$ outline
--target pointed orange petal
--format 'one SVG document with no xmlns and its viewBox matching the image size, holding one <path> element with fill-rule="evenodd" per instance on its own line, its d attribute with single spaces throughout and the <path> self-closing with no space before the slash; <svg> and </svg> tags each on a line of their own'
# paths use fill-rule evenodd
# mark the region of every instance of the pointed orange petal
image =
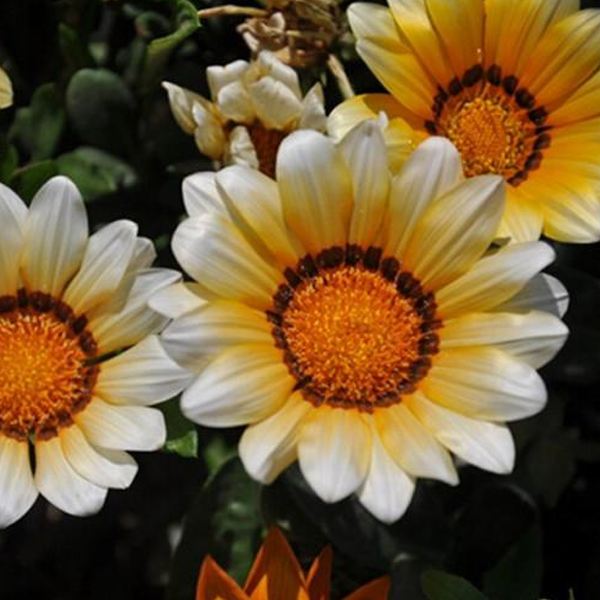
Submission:
<svg viewBox="0 0 600 600">
<path fill-rule="evenodd" d="M 391 582 L 389 576 L 383 577 L 373 581 L 360 588 L 345 598 L 344 600 L 387 600 L 388 598 L 390 586 Z"/>
<path fill-rule="evenodd" d="M 244 588 L 251 600 L 310 600 L 306 588 L 306 584 L 302 570 L 293 552 L 283 534 L 277 528 L 272 528 L 269 532 L 262 547 L 259 551 L 246 581 Z"/>
<path fill-rule="evenodd" d="M 307 579 L 307 583 L 310 600 L 328 600 L 330 595 L 330 585 L 332 566 L 332 560 L 333 554 L 331 549 L 328 545 L 315 560 L 311 566 Z"/>
<path fill-rule="evenodd" d="M 204 560 L 201 568 L 197 587 L 196 600 L 248 600 L 248 597 L 234 580 L 209 556 Z"/>
</svg>

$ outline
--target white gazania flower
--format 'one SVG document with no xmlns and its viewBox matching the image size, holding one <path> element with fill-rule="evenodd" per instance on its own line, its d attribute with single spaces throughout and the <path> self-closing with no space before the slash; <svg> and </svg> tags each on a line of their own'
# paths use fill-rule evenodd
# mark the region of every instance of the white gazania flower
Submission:
<svg viewBox="0 0 600 600">
<path fill-rule="evenodd" d="M 180 276 L 175 271 L 149 268 L 155 256 L 151 241 L 137 236 L 137 226 L 126 219 L 109 224 L 89 237 L 85 206 L 72 181 L 58 176 L 43 186 L 28 207 L 6 186 L 0 186 L 0 356 L 0 527 L 7 527 L 27 512 L 40 494 L 63 511 L 73 515 L 86 515 L 100 510 L 109 488 L 128 488 L 137 472 L 137 464 L 125 450 L 155 451 L 165 443 L 165 425 L 161 411 L 147 406 L 175 395 L 184 385 L 188 375 L 165 354 L 156 334 L 167 320 L 146 306 L 151 294 L 177 282 Z M 31 445 L 35 454 L 35 475 L 30 458 Z"/>
<path fill-rule="evenodd" d="M 238 60 L 224 66 L 213 66 L 206 68 L 212 102 L 195 93 L 168 82 L 162 83 L 168 93 L 171 109 L 177 122 L 185 132 L 194 135 L 199 151 L 221 164 L 239 164 L 258 169 L 272 177 L 274 173 L 276 152 L 281 142 L 290 132 L 299 129 L 325 130 L 326 121 L 322 88 L 317 82 L 303 98 L 296 72 L 267 51 L 262 51 L 254 62 Z"/>
<path fill-rule="evenodd" d="M 435 478 L 456 485 L 458 478 L 451 454 L 491 472 L 508 473 L 513 467 L 515 447 L 505 422 L 533 415 L 544 407 L 547 390 L 535 369 L 549 361 L 563 344 L 568 331 L 558 316 L 565 310 L 566 292 L 558 281 L 538 274 L 555 257 L 551 247 L 538 241 L 489 250 L 504 209 L 503 178 L 491 174 L 464 180 L 459 153 L 447 139 L 431 138 L 418 147 L 395 177 L 389 172 L 384 138 L 379 125 L 371 120 L 354 129 L 338 147 L 317 132 L 296 132 L 283 142 L 277 160 L 277 181 L 242 166 L 190 176 L 183 187 L 188 216 L 173 236 L 173 250 L 181 265 L 198 283 L 157 294 L 151 305 L 175 318 L 160 337 L 169 355 L 197 376 L 182 395 L 182 411 L 195 422 L 219 428 L 249 424 L 240 441 L 240 455 L 250 475 L 268 484 L 296 458 L 306 479 L 322 500 L 333 503 L 355 492 L 368 510 L 385 522 L 398 519 L 409 504 L 417 477 Z"/>
</svg>

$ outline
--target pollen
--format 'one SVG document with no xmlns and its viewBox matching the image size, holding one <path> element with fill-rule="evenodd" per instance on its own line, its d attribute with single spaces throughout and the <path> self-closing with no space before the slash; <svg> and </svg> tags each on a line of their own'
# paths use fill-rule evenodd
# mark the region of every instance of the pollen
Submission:
<svg viewBox="0 0 600 600">
<path fill-rule="evenodd" d="M 413 392 L 431 364 L 429 355 L 437 352 L 437 342 L 434 301 L 431 295 L 424 294 L 418 282 L 408 273 L 399 273 L 397 260 L 391 258 L 381 263 L 381 268 L 374 268 L 367 252 L 361 262 L 318 268 L 319 260 L 313 262 L 315 268 L 310 275 L 302 264 L 296 272 L 298 279 L 296 287 L 278 295 L 275 305 L 281 311 L 274 331 L 275 339 L 285 350 L 285 360 L 305 398 L 317 406 L 325 403 L 335 407 L 352 408 L 370 412 L 376 407 L 401 402 L 402 395 Z M 289 299 L 284 309 L 281 304 L 282 295 Z"/>
<path fill-rule="evenodd" d="M 522 117 L 508 106 L 504 106 L 493 99 L 476 98 L 464 103 L 458 111 L 448 119 L 446 133 L 449 139 L 454 143 L 461 154 L 466 176 L 473 176 L 488 173 L 503 174 L 516 172 L 521 169 L 525 151 L 525 130 Z"/>
<path fill-rule="evenodd" d="M 21 291 L 18 299 L 4 296 L 0 300 L 0 367 L 0 433 L 23 441 L 33 435 L 41 439 L 48 439 L 58 434 L 58 430 L 73 423 L 72 417 L 89 403 L 99 368 L 89 363 L 96 353 L 96 347 L 90 333 L 85 330 L 85 320 L 76 318 L 67 306 L 44 294 L 27 295 Z"/>
<path fill-rule="evenodd" d="M 254 145 L 259 164 L 259 170 L 266 175 L 272 178 L 275 176 L 275 169 L 277 153 L 280 145 L 285 137 L 285 133 L 281 131 L 272 129 L 268 129 L 258 122 L 249 127 L 249 135 Z"/>
</svg>

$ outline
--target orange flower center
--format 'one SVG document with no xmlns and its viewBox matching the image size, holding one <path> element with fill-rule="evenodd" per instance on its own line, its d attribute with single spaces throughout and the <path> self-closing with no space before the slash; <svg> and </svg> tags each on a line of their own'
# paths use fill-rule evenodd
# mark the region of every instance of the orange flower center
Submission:
<svg viewBox="0 0 600 600">
<path fill-rule="evenodd" d="M 307 255 L 295 269 L 285 272 L 289 283 L 281 286 L 274 298 L 274 308 L 268 315 L 275 325 L 273 333 L 277 344 L 284 349 L 286 362 L 305 398 L 317 406 L 324 403 L 337 407 L 370 411 L 379 406 L 387 406 L 401 401 L 402 395 L 413 392 L 431 365 L 430 355 L 437 353 L 439 340 L 435 330 L 441 325 L 435 318 L 435 301 L 433 295 L 424 293 L 418 281 L 409 273 L 401 271 L 399 262 L 393 258 L 381 259 L 381 249 L 369 248 L 365 253 L 355 245 L 345 249 L 333 248 L 320 253 L 315 260 Z"/>
<path fill-rule="evenodd" d="M 269 177 L 274 178 L 277 153 L 281 143 L 286 136 L 284 132 L 278 130 L 266 129 L 261 123 L 255 123 L 248 128 L 250 137 L 254 145 L 259 163 L 259 170 Z"/>
<path fill-rule="evenodd" d="M 528 178 L 529 173 L 540 166 L 543 156 L 541 151 L 550 145 L 549 126 L 545 125 L 548 115 L 544 107 L 536 105 L 535 97 L 526 89 L 519 86 L 519 80 L 513 76 L 502 77 L 500 66 L 494 65 L 485 71 L 481 65 L 476 65 L 465 72 L 461 79 L 455 78 L 448 85 L 446 90 L 440 87 L 432 105 L 433 119 L 424 123 L 430 133 L 444 135 L 454 143 L 461 154 L 465 175 L 470 176 L 491 173 L 503 175 L 511 185 L 517 186 Z"/>
<path fill-rule="evenodd" d="M 41 439 L 48 439 L 58 434 L 58 430 L 73 423 L 72 417 L 89 403 L 99 368 L 89 363 L 96 355 L 96 345 L 90 332 L 85 329 L 86 321 L 85 317 L 76 318 L 71 309 L 65 304 L 45 294 L 39 292 L 28 294 L 22 289 L 17 296 L 0 296 L 0 433 L 23 441 L 32 434 Z"/>
</svg>

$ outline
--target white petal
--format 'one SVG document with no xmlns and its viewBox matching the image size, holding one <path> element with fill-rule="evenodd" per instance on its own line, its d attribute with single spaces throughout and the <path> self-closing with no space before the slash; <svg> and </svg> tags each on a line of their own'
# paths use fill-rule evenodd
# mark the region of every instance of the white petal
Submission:
<svg viewBox="0 0 600 600">
<path fill-rule="evenodd" d="M 372 438 L 371 430 L 357 411 L 324 407 L 320 407 L 303 426 L 298 445 L 298 455 L 300 467 L 304 476 L 319 497 L 325 502 L 336 502 L 355 492 L 363 483 L 369 468 Z"/>
<path fill-rule="evenodd" d="M 196 126 L 194 132 L 194 136 L 196 144 L 201 153 L 215 160 L 220 159 L 224 154 L 226 140 L 222 125 L 218 119 L 206 108 L 202 104 L 195 102 L 192 107 L 192 113 Z"/>
<path fill-rule="evenodd" d="M 341 154 L 334 146 L 332 141 L 317 132 L 305 130 L 290 134 L 281 144 L 277 158 L 277 179 L 283 204 L 284 216 L 287 224 L 298 236 L 309 251 L 315 254 L 326 248 L 345 245 L 352 207 L 352 194 L 351 179 Z"/>
<path fill-rule="evenodd" d="M 65 513 L 76 516 L 86 516 L 98 512 L 103 506 L 107 493 L 107 489 L 93 484 L 81 476 L 71 467 L 64 454 L 59 437 L 55 437 L 47 441 L 37 441 L 35 445 L 36 465 L 35 484 L 39 491 L 46 499 Z"/>
<path fill-rule="evenodd" d="M 567 311 L 569 306 L 569 296 L 568 292 L 564 286 L 558 279 L 546 274 L 539 274 L 529 281 L 525 285 L 520 291 L 507 301 L 496 307 L 496 310 L 501 311 L 520 312 L 535 309 L 548 312 L 562 318 Z"/>
<path fill-rule="evenodd" d="M 95 393 L 103 399 L 115 404 L 150 405 L 169 399 L 181 392 L 190 379 L 189 373 L 169 358 L 156 336 L 150 336 L 128 350 L 109 360 L 100 364 L 100 371 L 95 389 Z"/>
<path fill-rule="evenodd" d="M 273 347 L 274 339 L 271 333 L 272 326 L 268 323 L 264 312 L 255 310 L 239 303 L 223 301 L 214 301 L 199 309 L 181 316 L 168 325 L 161 337 L 161 341 L 168 354 L 181 365 L 194 372 L 199 372 L 203 367 L 211 355 L 216 355 L 228 347 L 245 344 L 262 344 Z"/>
<path fill-rule="evenodd" d="M 314 407 L 302 397 L 301 392 L 295 392 L 284 403 L 278 411 L 263 421 L 248 427 L 240 439 L 239 448 L 239 454 L 246 470 L 254 479 L 266 484 L 272 483 L 280 473 L 297 458 L 297 445 L 304 418 Z"/>
<path fill-rule="evenodd" d="M 150 239 L 142 237 L 137 237 L 135 241 L 133 255 L 128 266 L 128 271 L 132 272 L 151 267 L 151 266 L 156 258 L 156 251 L 153 243 Z"/>
<path fill-rule="evenodd" d="M 390 175 L 384 138 L 380 126 L 373 120 L 360 124 L 349 132 L 343 139 L 340 146 L 352 180 L 353 188 L 354 205 L 348 239 L 349 243 L 361 245 L 364 249 L 373 244 L 382 224 L 385 215 L 390 187 Z"/>
<path fill-rule="evenodd" d="M 216 173 L 212 172 L 199 172 L 185 177 L 182 184 L 182 192 L 184 204 L 187 212 L 189 216 L 199 216 L 207 212 L 214 212 L 228 217 L 229 214 L 216 187 Z"/>
<path fill-rule="evenodd" d="M 213 101 L 217 98 L 220 90 L 225 86 L 235 81 L 242 79 L 249 66 L 248 62 L 244 60 L 237 60 L 223 66 L 209 66 L 206 70 L 206 76 Z"/>
<path fill-rule="evenodd" d="M 259 169 L 259 161 L 254 144 L 251 139 L 247 128 L 243 126 L 238 126 L 231 131 L 226 155 L 226 164 L 234 164 L 244 166 L 255 169 Z"/>
<path fill-rule="evenodd" d="M 202 216 L 188 219 L 178 226 L 173 237 L 172 243 L 173 251 L 182 267 L 196 280 L 213 292 L 224 298 L 238 300 L 259 308 L 265 308 L 271 305 L 273 295 L 282 279 L 282 275 L 262 259 L 232 223 L 219 215 L 207 213 Z"/>
<path fill-rule="evenodd" d="M 325 111 L 323 90 L 320 84 L 316 83 L 307 93 L 302 102 L 302 112 L 297 127 L 299 129 L 310 129 L 318 131 L 325 131 L 327 124 L 327 119 Z"/>
<path fill-rule="evenodd" d="M 217 186 L 231 214 L 255 248 L 264 247 L 284 265 L 295 266 L 300 256 L 292 243 L 284 222 L 281 202 L 277 185 L 273 180 L 258 171 L 243 166 L 232 166 L 219 171 L 216 177 Z"/>
<path fill-rule="evenodd" d="M 208 102 L 200 96 L 188 90 L 169 82 L 164 81 L 161 86 L 167 91 L 170 106 L 173 116 L 180 127 L 188 134 L 193 134 L 196 127 L 192 113 L 192 106 L 196 103 Z"/>
<path fill-rule="evenodd" d="M 458 477 L 451 458 L 445 449 L 438 443 L 430 432 L 426 430 L 404 404 L 400 404 L 375 411 L 375 422 L 385 448 L 402 469 L 413 476 L 424 477 L 441 480 L 451 485 L 457 485 Z"/>
<path fill-rule="evenodd" d="M 359 501 L 376 517 L 385 523 L 392 523 L 398 520 L 404 514 L 410 503 L 415 489 L 415 481 L 404 472 L 392 458 L 383 445 L 378 434 L 373 434 L 372 439 L 372 455 L 368 475 L 358 494 Z"/>
<path fill-rule="evenodd" d="M 133 255 L 137 231 L 137 225 L 127 219 L 109 224 L 91 236 L 88 243 L 79 272 L 69 284 L 65 292 L 64 301 L 69 304 L 76 314 L 83 314 L 100 303 L 109 299 L 116 290 L 124 276 Z"/>
<path fill-rule="evenodd" d="M 387 233 L 384 255 L 401 257 L 424 211 L 436 198 L 441 196 L 457 184 L 462 179 L 462 165 L 460 155 L 454 146 L 445 138 L 433 137 L 419 145 L 393 179 L 388 212 L 385 219 Z"/>
<path fill-rule="evenodd" d="M 300 117 L 302 110 L 302 104 L 292 91 L 281 82 L 269 76 L 261 78 L 258 82 L 249 85 L 248 90 L 258 118 L 267 128 L 282 130 L 288 128 Z"/>
<path fill-rule="evenodd" d="M 171 319 L 175 319 L 197 309 L 206 304 L 206 300 L 202 298 L 191 289 L 189 284 L 180 282 L 163 289 L 154 294 L 149 300 L 148 304 L 151 309 Z"/>
<path fill-rule="evenodd" d="M 474 419 L 449 410 L 427 399 L 421 394 L 416 393 L 410 399 L 409 406 L 426 428 L 433 433 L 440 442 L 457 456 L 469 463 L 491 472 L 503 474 L 510 473 L 513 469 L 515 457 L 515 446 L 509 429 L 504 425 Z"/>
<path fill-rule="evenodd" d="M 255 113 L 250 95 L 241 81 L 232 81 L 220 89 L 217 96 L 217 102 L 219 109 L 223 116 L 232 121 L 237 123 L 250 124 L 255 118 Z"/>
<path fill-rule="evenodd" d="M 493 175 L 484 175 L 470 178 L 460 183 L 430 205 L 423 214 L 412 235 L 404 254 L 404 259 L 408 267 L 426 288 L 435 290 L 451 281 L 469 269 L 483 254 L 492 242 L 501 220 L 504 209 L 504 181 L 501 177 Z"/>
<path fill-rule="evenodd" d="M 474 418 L 495 421 L 510 421 L 531 416 L 542 410 L 545 405 L 547 397 L 545 386 L 537 372 L 527 364 L 514 358 L 510 354 L 494 348 L 479 347 L 447 350 L 440 354 L 421 385 L 426 396 L 446 407 Z"/>
<path fill-rule="evenodd" d="M 101 487 L 121 489 L 125 489 L 130 486 L 138 470 L 137 462 L 125 452 L 114 450 L 95 449 L 87 440 L 78 426 L 74 425 L 61 431 L 60 438 L 63 452 L 71 467 L 80 475 L 92 483 Z"/>
<path fill-rule="evenodd" d="M 0 222 L 2 226 L 2 236 L 0 240 L 0 296 L 7 295 L 15 295 L 19 285 L 19 260 L 23 249 L 24 237 L 24 228 L 27 215 L 27 207 L 19 197 L 7 186 L 0 184 Z"/>
<path fill-rule="evenodd" d="M 38 493 L 34 484 L 29 454 L 29 443 L 17 441 L 0 435 L 0 491 L 0 529 L 7 527 L 27 513 L 36 500 Z"/>
<path fill-rule="evenodd" d="M 445 318 L 471 312 L 488 310 L 505 302 L 522 289 L 537 273 L 554 260 L 555 254 L 551 247 L 541 242 L 529 242 L 518 244 L 512 244 L 501 249 L 494 254 L 485 257 L 479 261 L 466 273 L 437 292 L 438 314 Z"/>
<path fill-rule="evenodd" d="M 568 335 L 568 329 L 561 320 L 549 313 L 534 310 L 526 313 L 472 313 L 458 318 L 445 321 L 441 334 L 441 349 L 473 346 L 492 345 L 505 351 L 535 368 L 539 368 L 549 362 L 563 346 Z"/>
<path fill-rule="evenodd" d="M 98 398 L 93 398 L 85 410 L 75 416 L 75 421 L 89 441 L 94 445 L 102 448 L 119 450 L 148 451 L 158 450 L 164 445 L 166 437 L 166 429 L 163 414 L 158 409 L 141 406 L 118 406 L 106 403 Z"/>
<path fill-rule="evenodd" d="M 284 63 L 276 57 L 273 53 L 266 51 L 262 51 L 259 55 L 257 61 L 258 66 L 262 74 L 268 75 L 284 84 L 299 100 L 301 97 L 301 93 L 298 76 L 295 70 Z"/>
<path fill-rule="evenodd" d="M 112 312 L 110 303 L 102 307 L 103 311 L 96 314 L 90 320 L 88 327 L 93 333 L 101 354 L 105 354 L 114 350 L 131 346 L 147 336 L 160 331 L 167 322 L 167 318 L 157 313 L 148 307 L 148 301 L 157 292 L 171 285 L 179 280 L 181 276 L 178 272 L 165 269 L 146 269 L 138 273 L 124 306 L 119 308 L 118 312 Z M 116 298 L 118 306 L 122 302 Z"/>
<path fill-rule="evenodd" d="M 291 393 L 294 383 L 283 362 L 281 351 L 263 346 L 245 345 L 227 349 L 212 361 L 183 394 L 181 400 L 182 412 L 191 420 L 202 425 L 218 427 L 229 427 L 253 423 L 266 418 L 278 410 Z"/>
<path fill-rule="evenodd" d="M 27 221 L 25 250 L 22 262 L 24 277 L 29 289 L 48 293 L 56 297 L 60 295 L 66 282 L 74 275 L 81 263 L 88 238 L 88 224 L 86 212 L 80 193 L 70 180 L 62 176 L 57 176 L 48 181 L 37 193 L 31 203 Z"/>
</svg>

